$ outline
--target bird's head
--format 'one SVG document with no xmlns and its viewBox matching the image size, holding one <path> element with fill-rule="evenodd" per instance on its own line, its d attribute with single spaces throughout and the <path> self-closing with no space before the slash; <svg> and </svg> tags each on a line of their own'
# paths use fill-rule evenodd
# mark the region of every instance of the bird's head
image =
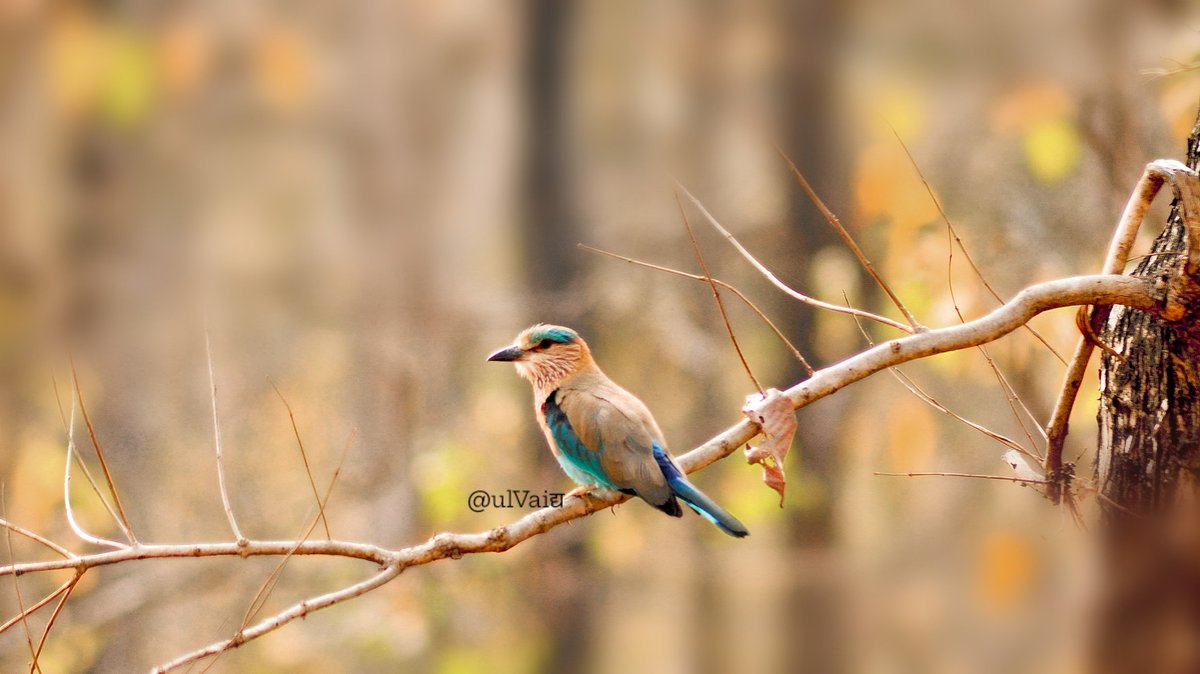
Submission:
<svg viewBox="0 0 1200 674">
<path fill-rule="evenodd" d="M 590 350 L 582 338 L 572 329 L 555 325 L 537 324 L 521 332 L 512 345 L 489 356 L 488 361 L 513 362 L 521 376 L 531 381 L 537 389 L 550 390 L 567 377 L 592 364 Z"/>
</svg>

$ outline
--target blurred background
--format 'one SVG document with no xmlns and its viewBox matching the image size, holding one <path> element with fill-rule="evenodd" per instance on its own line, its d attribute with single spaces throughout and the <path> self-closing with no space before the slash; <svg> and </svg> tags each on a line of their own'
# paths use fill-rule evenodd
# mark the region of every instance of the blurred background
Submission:
<svg viewBox="0 0 1200 674">
<path fill-rule="evenodd" d="M 0 478 L 5 516 L 81 551 L 63 519 L 64 428 L 54 386 L 69 409 L 69 355 L 135 531 L 147 542 L 229 540 L 213 459 L 204 323 L 211 333 L 228 480 L 241 526 L 251 538 L 297 538 L 313 514 L 312 495 L 277 386 L 291 405 L 319 486 L 346 455 L 328 510 L 332 536 L 399 548 L 440 531 L 477 531 L 516 519 L 524 510 L 468 510 L 470 491 L 569 490 L 534 426 L 527 384 L 484 357 L 534 321 L 565 323 L 581 330 L 609 374 L 647 401 L 679 454 L 738 420 L 743 397 L 752 390 L 705 285 L 578 250 L 577 242 L 688 271 L 699 271 L 672 197 L 674 175 L 783 280 L 811 294 L 896 316 L 789 174 L 774 146 L 790 155 L 924 324 L 957 322 L 947 283 L 947 228 L 892 129 L 904 140 L 984 274 L 1004 298 L 1033 281 L 1098 271 L 1118 212 L 1147 160 L 1181 156 L 1200 98 L 1200 12 L 1189 2 L 718 1 L 466 0 L 225 0 L 190 2 L 0 0 Z M 477 555 L 411 570 L 381 590 L 295 623 L 218 660 L 211 672 L 1082 672 L 1090 585 L 1088 534 L 1031 490 L 997 480 L 877 477 L 875 471 L 958 471 L 1007 475 L 1003 447 L 930 407 L 883 373 L 801 411 L 784 506 L 736 454 L 696 475 L 695 481 L 745 521 L 754 535 L 735 542 L 695 516 L 674 521 L 636 502 L 559 528 L 501 555 Z M 136 672 L 233 633 L 276 559 L 147 561 L 87 573 L 41 655 L 43 672 Z M 713 273 L 748 293 L 815 364 L 828 364 L 865 347 L 851 318 L 813 312 L 775 291 L 691 210 L 691 219 Z M 967 350 L 903 368 L 946 406 L 1030 447 L 1035 425 L 1019 423 L 982 354 Z M 1048 417 L 1063 366 L 1029 334 L 1018 331 L 989 352 L 1038 419 Z M 786 388 L 805 373 L 767 327 L 728 294 L 726 304 L 750 364 L 764 385 Z M 363 562 L 295 559 L 262 614 L 365 577 Z M 1089 476 L 1096 400 L 1094 380 L 1080 395 L 1067 452 Z M 950 274 L 962 314 L 975 317 L 996 305 L 957 251 Z M 76 478 L 72 503 L 93 532 L 120 536 L 94 495 Z M 1069 311 L 1033 323 L 1059 353 L 1068 353 L 1077 333 Z M 29 655 L 19 627 L 0 636 L 0 671 L 23 671 Z M 26 604 L 68 577 L 21 577 Z M 47 552 L 16 538 L 4 557 L 41 558 Z M 0 594 L 4 618 L 17 613 L 16 593 L 6 578 Z M 895 334 L 871 324 L 874 340 Z"/>
</svg>

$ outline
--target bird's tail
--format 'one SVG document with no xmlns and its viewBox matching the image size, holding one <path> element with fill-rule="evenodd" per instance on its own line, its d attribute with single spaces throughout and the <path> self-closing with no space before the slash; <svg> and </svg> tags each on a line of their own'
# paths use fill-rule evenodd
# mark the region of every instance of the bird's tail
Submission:
<svg viewBox="0 0 1200 674">
<path fill-rule="evenodd" d="M 667 480 L 672 492 L 697 513 L 714 524 L 728 535 L 740 538 L 749 535 L 748 529 L 735 517 L 690 483 L 666 453 L 655 443 L 654 448 L 654 457 Z"/>
</svg>

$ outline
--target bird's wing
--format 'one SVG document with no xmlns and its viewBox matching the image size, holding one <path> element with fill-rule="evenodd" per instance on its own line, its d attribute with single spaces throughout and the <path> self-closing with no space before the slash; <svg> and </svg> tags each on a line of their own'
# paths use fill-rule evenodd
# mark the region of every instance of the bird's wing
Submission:
<svg viewBox="0 0 1200 674">
<path fill-rule="evenodd" d="M 582 484 L 593 484 L 613 489 L 621 489 L 617 485 L 611 482 L 605 474 L 601 461 L 603 446 L 598 438 L 582 438 L 578 432 L 575 423 L 570 419 L 562 403 L 575 396 L 557 389 L 550 394 L 541 406 L 542 418 L 548 438 L 557 449 L 556 458 L 566 473 L 574 480 Z"/>
<path fill-rule="evenodd" d="M 565 386 L 559 389 L 559 403 L 581 444 L 589 450 L 588 460 L 602 472 L 603 479 L 618 489 L 632 490 L 653 505 L 662 505 L 671 498 L 671 490 L 653 455 L 653 444 L 665 445 L 657 426 L 645 405 L 634 396 L 606 379 L 602 381 L 586 382 L 587 386 Z"/>
</svg>

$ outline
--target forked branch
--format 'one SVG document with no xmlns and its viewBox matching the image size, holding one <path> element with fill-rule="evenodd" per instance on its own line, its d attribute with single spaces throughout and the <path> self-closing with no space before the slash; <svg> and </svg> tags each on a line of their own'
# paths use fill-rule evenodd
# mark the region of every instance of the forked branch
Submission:
<svg viewBox="0 0 1200 674">
<path fill-rule="evenodd" d="M 1139 229 L 1152 202 L 1164 183 L 1171 183 L 1182 217 L 1188 229 L 1189 253 L 1183 272 L 1192 277 L 1200 267 L 1200 180 L 1192 169 L 1175 160 L 1158 160 L 1148 164 L 1122 214 L 1104 262 L 1103 274 L 1119 274 L 1124 269 Z M 1047 428 L 1047 451 L 1043 466 L 1049 481 L 1047 496 L 1056 502 L 1063 496 L 1059 477 L 1063 467 L 1062 456 L 1072 408 L 1095 344 L 1086 332 L 1077 344 L 1064 377 L 1064 381 Z M 1093 302 L 1095 308 L 1083 320 L 1093 329 L 1107 320 L 1111 307 L 1109 303 Z M 1180 311 L 1170 300 L 1174 298 L 1168 293 L 1167 318 Z"/>
</svg>

